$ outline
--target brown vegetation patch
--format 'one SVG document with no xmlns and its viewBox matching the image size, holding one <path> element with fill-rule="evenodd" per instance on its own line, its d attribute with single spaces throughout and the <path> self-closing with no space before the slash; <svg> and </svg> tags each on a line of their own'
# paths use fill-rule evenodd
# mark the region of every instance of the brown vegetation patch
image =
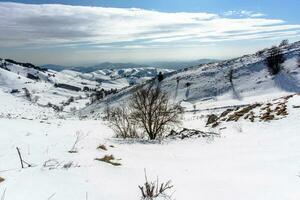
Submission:
<svg viewBox="0 0 300 200">
<path fill-rule="evenodd" d="M 281 116 L 279 115 L 283 116 L 287 116 L 288 115 L 287 108 L 287 107 L 286 103 L 282 103 L 280 104 L 275 108 L 276 114 L 276 115 Z"/>
<path fill-rule="evenodd" d="M 252 110 L 259 106 L 261 106 L 261 104 L 255 103 L 257 104 L 253 104 L 245 107 L 240 110 L 233 113 L 234 114 L 229 115 L 226 121 L 237 121 L 246 114 L 250 112 Z"/>
<path fill-rule="evenodd" d="M 115 162 L 115 159 L 113 155 L 106 155 L 102 158 L 97 158 L 94 160 L 105 162 L 110 164 L 114 166 L 120 166 L 121 164 L 122 163 Z"/>
<path fill-rule="evenodd" d="M 212 114 L 208 115 L 207 125 L 209 125 L 214 128 L 215 127 L 216 127 L 223 122 L 235 121 L 236 122 L 240 120 L 241 119 L 248 120 L 254 123 L 255 119 L 258 119 L 261 121 L 268 121 L 280 119 L 286 117 L 288 114 L 287 106 L 288 100 L 294 96 L 295 94 L 294 95 L 290 95 L 275 99 L 274 99 L 270 102 L 263 104 L 257 103 L 246 106 L 237 106 L 236 108 L 228 109 L 222 112 L 219 116 L 215 114 Z M 293 108 L 300 108 L 300 106 L 296 105 L 293 105 Z M 258 107 L 259 107 L 259 110 L 253 110 Z"/>
<path fill-rule="evenodd" d="M 101 146 L 100 144 L 97 148 L 97 149 L 101 149 L 102 150 L 107 151 L 107 149 L 105 145 L 103 143 Z"/>
</svg>

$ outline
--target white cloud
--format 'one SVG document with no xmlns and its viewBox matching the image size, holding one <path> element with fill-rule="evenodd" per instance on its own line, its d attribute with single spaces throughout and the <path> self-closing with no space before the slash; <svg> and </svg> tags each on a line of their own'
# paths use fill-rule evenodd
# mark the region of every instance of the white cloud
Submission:
<svg viewBox="0 0 300 200">
<path fill-rule="evenodd" d="M 226 12 L 225 11 L 224 16 L 230 16 L 245 17 L 249 17 L 253 18 L 258 17 L 264 17 L 265 15 L 265 14 L 257 12 L 245 10 L 235 11 L 237 10 L 231 10 Z"/>
<path fill-rule="evenodd" d="M 141 48 L 149 46 L 158 47 L 168 45 L 186 45 L 190 43 L 191 45 L 200 44 L 204 45 L 210 42 L 217 42 L 267 38 L 271 39 L 279 36 L 294 36 L 300 33 L 300 25 L 296 25 L 288 24 L 284 21 L 279 19 L 266 19 L 263 14 L 249 11 L 229 11 L 222 16 L 211 13 L 168 13 L 134 8 L 130 9 L 76 6 L 52 4 L 37 5 L 13 3 L 0 3 L 0 47 L 30 47 L 34 48 L 48 46 L 76 47 L 111 48 Z M 238 14 L 239 18 L 231 17 Z"/>
</svg>

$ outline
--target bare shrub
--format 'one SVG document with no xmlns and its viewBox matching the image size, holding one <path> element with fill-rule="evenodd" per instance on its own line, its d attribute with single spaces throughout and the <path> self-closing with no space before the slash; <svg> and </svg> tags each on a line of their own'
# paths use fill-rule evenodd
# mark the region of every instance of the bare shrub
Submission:
<svg viewBox="0 0 300 200">
<path fill-rule="evenodd" d="M 113 108 L 106 110 L 109 121 L 109 125 L 111 129 L 112 128 L 116 134 L 117 137 L 126 138 L 136 138 L 138 137 L 138 133 L 137 133 L 135 124 L 134 124 L 130 118 L 130 114 L 129 110 L 127 106 L 124 105 L 119 107 Z"/>
<path fill-rule="evenodd" d="M 109 122 L 109 126 L 113 129 L 118 137 L 127 138 L 143 138 L 145 134 L 150 140 L 161 139 L 163 138 L 165 133 L 170 130 L 172 126 L 177 125 L 181 123 L 181 115 L 183 110 L 180 105 L 174 105 L 170 103 L 168 94 L 162 91 L 161 91 L 159 87 L 155 87 L 152 85 L 148 87 L 140 89 L 133 94 L 128 105 L 124 105 L 106 110 Z"/>
<path fill-rule="evenodd" d="M 269 49 L 267 58 L 266 59 L 266 65 L 269 70 L 269 71 L 271 75 L 275 75 L 279 73 L 280 72 L 282 68 L 282 64 L 284 61 L 284 59 L 283 54 L 281 49 L 275 46 L 270 49 Z"/>
<path fill-rule="evenodd" d="M 158 177 L 156 181 L 149 182 L 147 177 L 146 170 L 145 173 L 145 183 L 142 185 L 138 186 L 141 192 L 142 197 L 140 198 L 143 200 L 148 200 L 163 199 L 170 200 L 171 198 L 171 194 L 168 194 L 168 191 L 173 188 L 173 185 L 172 185 L 170 180 L 164 183 L 165 182 L 160 183 L 158 179 Z"/>
<path fill-rule="evenodd" d="M 181 123 L 181 119 L 182 109 L 180 105 L 173 105 L 170 103 L 168 93 L 161 91 L 159 87 L 153 88 L 153 86 L 149 86 L 151 87 L 141 89 L 134 93 L 131 99 L 130 106 L 132 109 L 131 118 L 134 124 L 136 124 L 143 132 L 147 134 L 150 140 L 154 140 L 158 138 L 162 138 L 167 130 L 169 130 L 172 125 L 177 125 Z"/>
<path fill-rule="evenodd" d="M 25 98 L 30 101 L 32 100 L 32 95 L 28 89 L 26 88 L 21 88 L 23 89 Z"/>
</svg>

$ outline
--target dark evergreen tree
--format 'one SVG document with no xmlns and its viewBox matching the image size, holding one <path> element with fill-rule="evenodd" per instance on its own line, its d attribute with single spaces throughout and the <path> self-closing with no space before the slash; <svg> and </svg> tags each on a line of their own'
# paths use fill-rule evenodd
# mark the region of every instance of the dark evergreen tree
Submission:
<svg viewBox="0 0 300 200">
<path fill-rule="evenodd" d="M 284 57 L 282 51 L 279 47 L 278 47 L 275 46 L 270 49 L 269 49 L 267 58 L 266 59 L 266 65 L 270 73 L 270 74 L 275 75 L 279 73 L 282 68 L 282 64 L 284 61 Z"/>
<path fill-rule="evenodd" d="M 159 72 L 158 76 L 157 77 L 159 82 L 161 82 L 164 78 L 163 74 L 161 73 L 163 72 Z"/>
</svg>

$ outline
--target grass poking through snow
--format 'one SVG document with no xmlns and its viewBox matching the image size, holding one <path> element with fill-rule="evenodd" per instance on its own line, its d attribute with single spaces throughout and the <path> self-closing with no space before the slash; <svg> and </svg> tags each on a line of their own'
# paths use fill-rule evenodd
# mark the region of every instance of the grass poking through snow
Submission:
<svg viewBox="0 0 300 200">
<path fill-rule="evenodd" d="M 122 163 L 115 162 L 115 159 L 113 155 L 106 155 L 102 158 L 97 158 L 94 160 L 105 162 L 110 164 L 114 166 L 120 166 L 121 164 Z"/>
</svg>

